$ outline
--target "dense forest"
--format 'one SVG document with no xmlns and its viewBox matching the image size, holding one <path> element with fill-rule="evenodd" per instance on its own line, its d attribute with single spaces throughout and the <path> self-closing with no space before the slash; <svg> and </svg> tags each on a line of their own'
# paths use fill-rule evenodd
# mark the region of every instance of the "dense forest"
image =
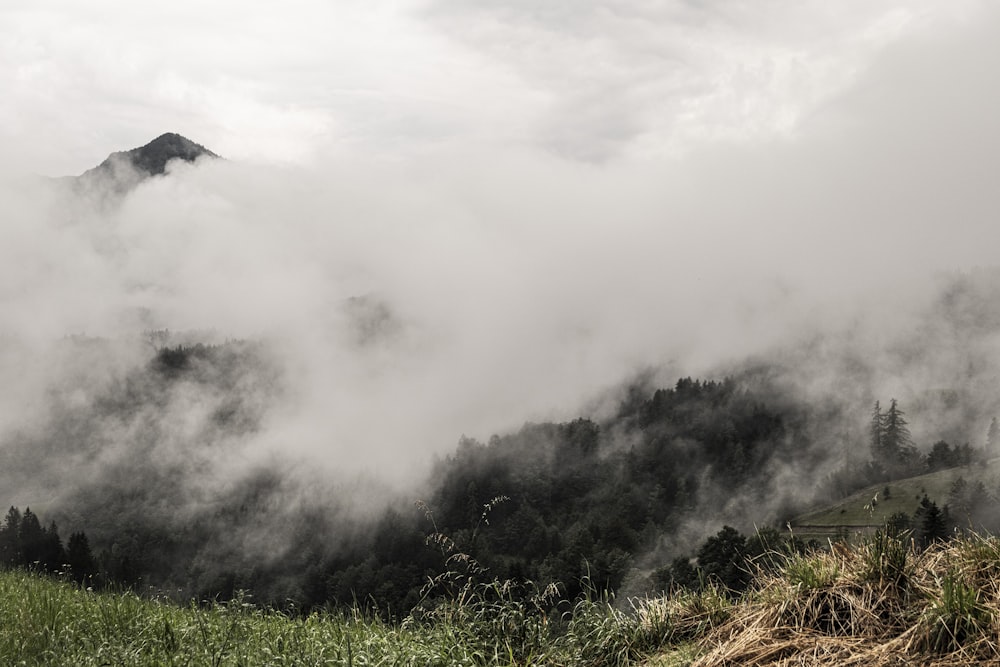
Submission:
<svg viewBox="0 0 1000 667">
<path fill-rule="evenodd" d="M 663 386 L 661 373 L 642 373 L 610 390 L 576 419 L 534 422 L 484 439 L 465 437 L 428 467 L 430 473 L 401 491 L 353 471 L 339 476 L 274 448 L 250 457 L 246 445 L 269 433 L 276 412 L 294 390 L 288 368 L 266 342 L 200 341 L 206 337 L 151 330 L 132 342 L 79 336 L 62 339 L 39 365 L 58 370 L 44 394 L 2 433 L 0 476 L 10 509 L 2 529 L 3 562 L 63 571 L 62 564 L 98 585 L 112 581 L 185 599 L 225 599 L 243 590 L 260 603 L 302 609 L 359 602 L 392 617 L 433 601 L 442 573 L 558 585 L 568 599 L 591 589 L 635 594 L 717 578 L 738 591 L 740 563 L 771 544 L 802 548 L 782 532 L 787 522 L 806 508 L 903 477 L 980 462 L 997 455 L 1000 435 L 996 420 L 994 343 L 1000 324 L 991 314 L 999 284 L 991 272 L 957 276 L 933 302 L 917 328 L 875 353 L 858 338 L 817 337 L 758 358 L 731 363 L 712 379 L 681 378 Z M 988 529 L 995 525 L 997 489 L 971 477 L 942 497 L 928 497 L 918 513 L 893 518 L 893 525 L 927 542 L 971 523 Z M 880 398 L 874 387 L 909 387 L 901 400 Z M 904 379 L 925 377 L 930 367 L 946 380 L 927 387 Z M 7 363 L 16 363 L 28 353 L 6 340 Z"/>
<path fill-rule="evenodd" d="M 586 589 L 644 591 L 718 581 L 737 591 L 748 581 L 745 561 L 771 548 L 802 548 L 770 526 L 780 526 L 805 498 L 798 488 L 781 495 L 774 479 L 778 461 L 808 461 L 820 416 L 758 368 L 717 381 L 682 378 L 671 388 L 651 388 L 639 382 L 622 392 L 615 411 L 599 421 L 582 418 L 563 423 L 528 423 L 515 433 L 494 436 L 485 443 L 463 436 L 453 453 L 437 461 L 420 499 L 395 497 L 380 513 L 362 519 L 331 505 L 332 495 L 289 503 L 291 480 L 281 468 L 252 469 L 191 515 L 182 511 L 191 488 L 192 461 L 182 458 L 151 465 L 164 424 L 146 425 L 150 406 L 166 406 L 173 391 L 199 389 L 207 416 L 204 437 L 216 447 L 257 428 L 263 416 L 258 392 L 226 392 L 228 386 L 276 388 L 281 382 L 258 345 L 234 343 L 160 347 L 147 364 L 110 383 L 88 409 L 63 412 L 50 426 L 48 446 L 72 433 L 77 450 L 100 449 L 103 432 L 87 428 L 95 412 L 136 434 L 133 454 L 101 469 L 101 477 L 63 489 L 49 514 L 75 528 L 64 547 L 54 521 L 44 529 L 32 509 L 11 508 L 0 531 L 3 562 L 60 571 L 67 564 L 74 577 L 97 584 L 113 582 L 204 599 L 227 598 L 242 591 L 267 604 L 309 609 L 318 605 L 363 603 L 390 615 L 402 615 L 435 597 L 434 577 L 457 568 L 462 575 L 558 585 L 569 599 Z M 829 477 L 808 499 L 829 498 L 880 480 L 968 462 L 985 451 L 939 441 L 924 455 L 913 445 L 902 408 L 893 400 L 884 412 L 876 402 L 868 429 L 871 459 Z M 899 528 L 914 526 L 930 540 L 948 534 L 949 511 L 928 498 L 923 516 L 897 518 Z M 684 538 L 686 526 L 721 521 L 720 516 L 758 529 L 748 537 L 728 524 L 701 544 Z M 957 491 L 950 504 L 967 512 L 993 511 L 982 485 Z M 24 433 L 19 447 L 7 447 L 5 456 L 16 457 L 41 444 Z"/>
<path fill-rule="evenodd" d="M 279 470 L 255 469 L 214 499 L 214 510 L 182 521 L 169 507 L 185 491 L 190 461 L 172 465 L 148 465 L 157 432 L 135 442 L 136 454 L 118 462 L 118 469 L 103 469 L 100 482 L 60 490 L 65 509 L 52 514 L 90 534 L 104 579 L 211 597 L 247 590 L 270 602 L 293 600 L 302 607 L 361 599 L 402 613 L 418 602 L 428 577 L 444 568 L 446 555 L 428 545 L 429 534 L 445 535 L 495 577 L 561 583 L 569 596 L 578 594 L 584 578 L 601 589 L 618 589 L 639 558 L 651 552 L 719 488 L 737 488 L 760 475 L 795 440 L 794 407 L 753 386 L 753 378 L 715 382 L 684 379 L 643 399 L 637 386 L 612 417 L 600 423 L 583 418 L 565 423 L 526 424 L 520 431 L 482 443 L 464 437 L 453 454 L 437 461 L 419 507 L 410 499 L 396 500 L 367 524 L 337 513 L 321 502 L 282 507 L 288 481 Z M 92 408 L 132 426 L 148 405 L 163 405 L 176 384 L 218 387 L 262 383 L 254 375 L 265 372 L 259 348 L 241 342 L 214 346 L 162 347 L 147 365 L 113 384 Z M 255 408 L 235 399 L 212 408 L 208 423 L 232 437 L 255 427 Z M 281 521 L 282 559 L 265 559 L 245 538 Z M 63 415 L 57 434 L 86 435 L 77 446 L 87 448 L 89 411 Z M 22 447 L 37 447 L 37 441 L 25 438 Z"/>
<path fill-rule="evenodd" d="M 41 446 L 60 459 L 101 452 L 110 427 L 133 434 L 130 454 L 79 476 L 66 488 L 52 488 L 58 500 L 47 514 L 89 536 L 103 579 L 205 597 L 227 596 L 244 589 L 273 604 L 291 600 L 302 607 L 360 599 L 402 613 L 419 601 L 429 576 L 441 571 L 448 555 L 428 544 L 428 535 L 443 534 L 496 577 L 560 583 L 569 597 L 578 594 L 584 578 L 601 589 L 620 589 L 627 575 L 721 489 L 745 488 L 750 494 L 775 457 L 787 453 L 797 436 L 803 408 L 777 395 L 764 379 L 751 376 L 717 382 L 682 379 L 671 389 L 630 388 L 616 413 L 599 422 L 583 418 L 564 423 L 527 424 L 516 433 L 491 438 L 487 444 L 463 437 L 454 453 L 437 461 L 420 497 L 390 499 L 382 513 L 363 519 L 338 511 L 328 495 L 289 501 L 292 482 L 281 466 L 252 469 L 219 490 L 193 514 L 186 512 L 199 459 L 206 451 L 159 461 L 158 443 L 171 437 L 170 423 L 151 418 L 151 410 L 167 411 L 177 391 L 196 395 L 206 416 L 197 435 L 218 449 L 256 429 L 266 414 L 261 397 L 278 390 L 281 382 L 259 346 L 234 341 L 220 345 L 161 346 L 149 362 L 110 381 L 88 406 L 70 409 L 58 398 L 58 417 L 37 434 L 23 433 L 4 450 L 8 469 Z M 102 344 L 87 340 L 66 343 L 84 347 Z M 42 467 L 37 478 L 43 481 L 51 472 Z M 226 391 L 233 386 L 255 390 Z M 57 451 L 68 440 L 73 447 Z"/>
</svg>

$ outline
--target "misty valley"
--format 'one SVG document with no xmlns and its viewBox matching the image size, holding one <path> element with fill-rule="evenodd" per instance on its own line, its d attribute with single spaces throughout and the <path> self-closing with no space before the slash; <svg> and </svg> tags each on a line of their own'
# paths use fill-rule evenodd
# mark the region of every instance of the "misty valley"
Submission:
<svg viewBox="0 0 1000 667">
<path fill-rule="evenodd" d="M 937 667 L 1000 664 L 1000 85 L 1000 4 L 985 0 L 468 2 L 437 0 L 264 3 L 0 0 L 0 667 Z"/>
<path fill-rule="evenodd" d="M 262 623 L 276 623 L 275 655 L 285 655 L 284 623 L 348 635 L 317 639 L 307 653 L 336 651 L 326 664 L 353 664 L 353 642 L 377 637 L 406 664 L 420 664 L 413 645 L 445 632 L 466 632 L 464 641 L 432 640 L 480 657 L 428 659 L 427 664 L 633 664 L 668 648 L 702 654 L 718 634 L 753 627 L 740 609 L 776 585 L 808 602 L 795 623 L 834 636 L 863 631 L 845 624 L 854 603 L 822 596 L 878 585 L 877 604 L 917 604 L 904 585 L 943 586 L 935 568 L 970 549 L 992 548 L 1000 518 L 1000 269 L 936 273 L 912 300 L 860 313 L 848 310 L 775 332 L 724 330 L 731 352 L 696 362 L 644 354 L 642 363 L 586 366 L 594 331 L 556 316 L 552 345 L 541 351 L 493 340 L 495 320 L 461 316 L 452 333 L 427 316 L 390 291 L 321 292 L 283 311 L 232 330 L 165 327 L 212 283 L 185 282 L 173 264 L 148 264 L 183 287 L 145 279 L 142 251 L 128 246 L 131 216 L 146 196 L 183 222 L 186 210 L 165 207 L 185 179 L 235 167 L 181 135 L 165 134 L 143 147 L 115 154 L 80 176 L 33 184 L 67 209 L 66 234 L 92 233 L 94 259 L 129 275 L 122 295 L 97 318 L 101 333 L 54 333 L 41 310 L 30 328 L 1 332 L 0 367 L 8 381 L 0 390 L 0 488 L 7 511 L 0 525 L 1 602 L 59 581 L 42 598 L 67 595 L 64 606 L 133 604 L 136 617 L 152 613 L 157 650 L 180 661 L 184 645 L 173 628 L 219 624 L 221 654 L 241 665 L 229 636 L 239 621 L 260 637 Z M 203 249 L 187 247 L 168 221 L 163 238 L 207 268 L 224 259 L 231 240 L 223 233 Z M 944 639 L 928 630 L 917 650 L 961 651 L 980 631 Z M 265 298 L 270 285 L 245 273 L 229 294 Z M 891 623 L 871 635 L 880 641 L 910 636 Z M 611 370 L 574 387 L 576 367 Z M 719 647 L 706 664 L 733 664 Z M 220 306 L 210 293 L 201 321 Z M 503 647 L 506 662 L 480 656 Z M 615 347 L 616 327 L 598 338 Z M 208 210 L 226 209 L 202 191 Z M 466 335 L 489 340 L 483 348 L 464 341 Z M 323 277 L 305 270 L 302 285 Z"/>
<path fill-rule="evenodd" d="M 915 359 L 922 365 L 946 341 L 956 364 L 955 385 L 911 389 L 906 413 L 896 400 L 880 403 L 865 392 L 845 395 L 829 389 L 866 381 L 873 370 L 851 355 L 853 341 L 814 341 L 728 368 L 722 380 L 679 379 L 670 387 L 657 387 L 650 372 L 608 392 L 596 413 L 564 422 L 531 423 L 483 441 L 465 436 L 404 493 L 364 474 L 314 470 L 279 451 L 253 459 L 244 451 L 263 430 L 289 390 L 289 377 L 265 341 L 180 342 L 186 335 L 154 330 L 123 340 L 67 336 L 46 351 L 45 364 L 68 370 L 44 394 L 41 417 L 4 435 L 0 472 L 11 506 L 0 532 L 0 552 L 8 566 L 40 567 L 95 586 L 123 585 L 177 599 L 223 600 L 242 595 L 264 606 L 300 610 L 357 605 L 397 619 L 434 606 L 453 582 L 438 579 L 443 574 L 555 587 L 569 601 L 596 589 L 631 596 L 716 583 L 738 595 L 751 581 L 749 562 L 770 550 L 821 548 L 829 543 L 797 527 L 798 517 L 818 506 L 833 505 L 866 488 L 898 488 L 901 480 L 939 471 L 966 471 L 945 490 L 928 485 L 882 522 L 927 546 L 960 530 L 1000 528 L 1000 476 L 991 476 L 1000 439 L 994 418 L 996 363 L 989 355 L 1000 331 L 993 298 L 1000 286 L 995 272 L 954 277 L 925 315 L 936 340 L 921 332 L 880 353 L 905 374 Z M 840 354 L 822 394 L 802 374 L 821 344 L 830 345 L 823 363 Z M 916 439 L 909 430 L 929 420 L 939 435 Z M 855 539 L 853 522 L 843 518 L 839 539 Z M 877 524 L 870 507 L 860 531 Z"/>
</svg>

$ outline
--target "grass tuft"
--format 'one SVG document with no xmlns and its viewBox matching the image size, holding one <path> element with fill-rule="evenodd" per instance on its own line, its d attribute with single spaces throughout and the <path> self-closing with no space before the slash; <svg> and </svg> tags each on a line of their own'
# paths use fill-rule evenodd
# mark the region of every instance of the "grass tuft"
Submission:
<svg viewBox="0 0 1000 667">
<path fill-rule="evenodd" d="M 985 637 L 992 624 L 993 614 L 980 599 L 978 589 L 969 584 L 959 572 L 950 570 L 937 579 L 938 586 L 914 630 L 914 638 L 910 646 L 918 651 L 940 654 L 962 652 L 968 647 L 983 648 L 976 645 L 978 640 Z"/>
</svg>

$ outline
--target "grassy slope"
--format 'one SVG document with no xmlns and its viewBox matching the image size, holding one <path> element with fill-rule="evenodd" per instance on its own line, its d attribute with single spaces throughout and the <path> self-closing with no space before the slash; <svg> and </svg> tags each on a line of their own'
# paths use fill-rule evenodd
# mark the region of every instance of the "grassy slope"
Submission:
<svg viewBox="0 0 1000 667">
<path fill-rule="evenodd" d="M 141 598 L 133 593 L 94 593 L 67 583 L 21 571 L 0 571 L 0 665 L 144 665 L 212 665 L 250 667 L 258 665 L 368 665 L 475 666 L 539 664 L 550 665 L 633 665 L 660 650 L 668 636 L 677 642 L 670 658 L 658 658 L 658 665 L 687 664 L 684 642 L 664 624 L 665 619 L 638 603 L 631 614 L 616 610 L 603 598 L 581 601 L 568 613 L 551 618 L 534 612 L 534 606 L 503 597 L 499 588 L 465 589 L 459 602 L 440 606 L 439 613 L 419 622 L 410 617 L 400 624 L 390 624 L 351 613 L 317 613 L 301 619 L 261 610 L 239 601 L 225 605 L 182 607 L 165 602 Z"/>
<path fill-rule="evenodd" d="M 833 504 L 816 509 L 798 516 L 791 522 L 795 534 L 805 539 L 812 537 L 826 537 L 837 528 L 843 527 L 848 534 L 866 526 L 881 526 L 894 513 L 901 512 L 912 516 L 924 494 L 941 506 L 947 502 L 949 492 L 955 480 L 962 476 L 970 484 L 981 480 L 988 490 L 996 489 L 1000 484 L 1000 459 L 993 459 L 985 465 L 964 466 L 869 487 Z M 873 513 L 864 507 L 878 491 L 878 503 Z M 807 527 L 829 527 L 831 531 L 812 531 Z M 891 494 L 886 499 L 884 490 L 887 486 Z"/>
<path fill-rule="evenodd" d="M 89 592 L 64 583 L 18 571 L 0 572 L 0 665 L 311 665 L 382 664 L 475 665 L 469 641 L 460 635 L 458 627 L 443 624 L 417 629 L 400 628 L 351 616 L 315 615 L 296 620 L 277 613 L 266 613 L 241 603 L 204 609 L 174 605 L 143 599 L 131 593 L 113 594 Z"/>
<path fill-rule="evenodd" d="M 474 593 L 431 622 L 391 625 L 346 614 L 316 614 L 298 620 L 237 603 L 209 608 L 183 607 L 142 599 L 133 594 L 99 594 L 21 571 L 0 572 L 0 665 L 534 665 L 606 667 L 657 667 L 746 665 L 931 665 L 1000 664 L 1000 539 L 971 535 L 918 553 L 906 539 L 868 538 L 856 546 L 803 555 L 772 555 L 773 568 L 759 573 L 751 590 L 738 600 L 730 600 L 713 589 L 635 602 L 629 614 L 614 610 L 603 598 L 577 604 L 568 623 L 557 633 L 546 632 L 552 621 L 537 615 L 519 615 L 517 602 L 486 603 Z M 531 653 L 514 655 L 509 651 L 533 632 L 541 639 Z"/>
</svg>

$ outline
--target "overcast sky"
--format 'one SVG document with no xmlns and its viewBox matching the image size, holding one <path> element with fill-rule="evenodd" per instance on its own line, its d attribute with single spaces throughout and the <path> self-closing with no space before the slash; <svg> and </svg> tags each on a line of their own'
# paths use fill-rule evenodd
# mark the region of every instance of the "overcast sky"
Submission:
<svg viewBox="0 0 1000 667">
<path fill-rule="evenodd" d="M 3 0 L 0 7 L 0 174 L 78 175 L 114 151 L 138 147 L 166 131 L 178 132 L 228 158 L 141 187 L 115 211 L 74 216 L 20 188 L 7 191 L 0 231 L 0 330 L 21 335 L 108 334 L 123 308 L 148 307 L 165 327 L 286 338 L 299 353 L 303 401 L 274 441 L 313 441 L 310 447 L 369 447 L 392 459 L 404 437 L 447 450 L 462 431 L 480 437 L 536 417 L 572 415 L 579 402 L 644 366 L 666 364 L 694 373 L 776 343 L 798 327 L 835 322 L 866 298 L 916 299 L 932 272 L 996 264 L 1000 203 L 1000 12 L 977 0 L 717 0 L 487 0 L 324 1 L 135 3 L 118 0 Z M 336 335 L 339 304 L 358 294 L 375 294 L 391 307 L 400 329 L 379 351 L 360 354 Z"/>
<path fill-rule="evenodd" d="M 594 163 L 678 154 L 715 141 L 757 142 L 793 137 L 806 121 L 856 86 L 888 49 L 916 40 L 950 39 L 981 26 L 988 3 L 974 0 L 719 1 L 665 0 L 485 1 L 426 0 L 366 1 L 291 0 L 279 9 L 266 3 L 173 1 L 138 4 L 121 1 L 7 0 L 0 7 L 0 132 L 6 151 L 28 169 L 47 174 L 80 173 L 113 150 L 138 146 L 166 130 L 179 132 L 231 158 L 302 163 L 325 153 L 371 151 L 395 157 L 454 143 L 513 146 Z M 994 63 L 982 63 L 985 76 Z"/>
</svg>

